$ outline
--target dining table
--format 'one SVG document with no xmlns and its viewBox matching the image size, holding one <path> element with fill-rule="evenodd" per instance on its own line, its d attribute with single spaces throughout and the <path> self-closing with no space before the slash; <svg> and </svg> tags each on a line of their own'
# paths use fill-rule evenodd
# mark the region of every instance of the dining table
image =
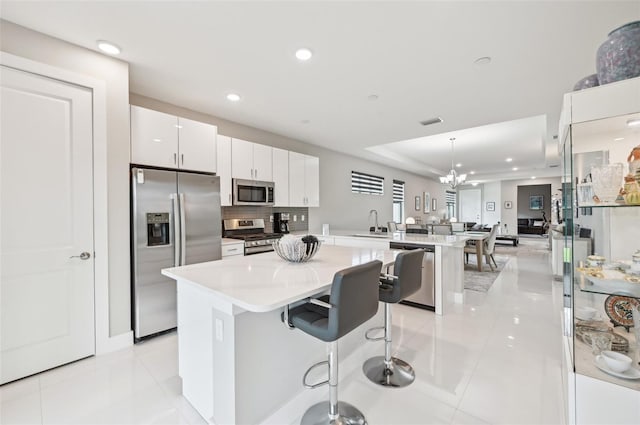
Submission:
<svg viewBox="0 0 640 425">
<path fill-rule="evenodd" d="M 474 240 L 476 249 L 477 263 L 478 271 L 482 271 L 484 241 L 489 238 L 491 232 L 476 232 L 470 231 L 472 232 L 467 231 L 459 234 L 469 237 L 467 240 Z"/>
</svg>

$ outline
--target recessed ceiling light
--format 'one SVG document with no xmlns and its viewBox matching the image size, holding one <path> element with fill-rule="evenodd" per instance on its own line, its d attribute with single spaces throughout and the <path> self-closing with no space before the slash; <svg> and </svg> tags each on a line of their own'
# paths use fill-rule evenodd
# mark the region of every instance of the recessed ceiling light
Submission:
<svg viewBox="0 0 640 425">
<path fill-rule="evenodd" d="M 310 49 L 306 48 L 299 48 L 295 53 L 296 58 L 302 61 L 306 61 L 310 59 L 311 58 L 313 54 Z"/>
<path fill-rule="evenodd" d="M 506 158 L 506 162 L 511 162 L 514 160 L 511 158 Z"/>
<path fill-rule="evenodd" d="M 624 140 L 624 137 L 617 137 L 619 138 L 614 138 L 614 141 L 620 141 Z"/>
<path fill-rule="evenodd" d="M 490 63 L 491 63 L 492 58 L 487 56 L 485 57 L 481 57 L 475 60 L 474 63 L 477 65 L 486 65 Z"/>
<path fill-rule="evenodd" d="M 512 169 L 513 171 L 517 171 L 518 169 L 518 167 L 513 167 Z"/>
<path fill-rule="evenodd" d="M 98 40 L 97 43 L 98 48 L 105 53 L 112 55 L 116 55 L 120 54 L 121 50 L 119 47 L 114 44 L 107 41 L 102 40 Z"/>
<path fill-rule="evenodd" d="M 636 119 L 631 119 L 627 121 L 627 125 L 630 127 L 639 127 L 640 125 L 640 118 L 634 118 Z"/>
<path fill-rule="evenodd" d="M 472 182 L 471 185 L 473 186 L 477 186 L 478 184 L 478 182 Z"/>
<path fill-rule="evenodd" d="M 536 176 L 532 176 L 531 179 L 536 179 Z"/>
<path fill-rule="evenodd" d="M 473 170 L 469 172 L 469 174 L 474 175 L 475 174 L 475 170 L 474 172 Z"/>
<path fill-rule="evenodd" d="M 161 142 L 162 140 L 158 138 L 151 139 L 155 142 Z"/>
<path fill-rule="evenodd" d="M 228 93 L 226 97 L 228 101 L 236 102 L 240 100 L 241 98 L 238 94 L 232 93 Z"/>
<path fill-rule="evenodd" d="M 458 166 L 458 168 L 462 166 L 462 164 L 461 163 L 457 163 L 456 166 L 457 168 Z"/>
</svg>

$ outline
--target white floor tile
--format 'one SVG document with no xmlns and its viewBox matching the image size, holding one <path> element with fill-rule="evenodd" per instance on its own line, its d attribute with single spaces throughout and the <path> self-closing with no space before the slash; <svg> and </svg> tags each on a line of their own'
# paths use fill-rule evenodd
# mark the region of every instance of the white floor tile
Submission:
<svg viewBox="0 0 640 425">
<path fill-rule="evenodd" d="M 27 395 L 9 400 L 3 400 L 0 406 L 0 423 L 5 425 L 14 424 L 42 424 L 42 419 L 40 403 L 40 392 L 33 392 Z"/>
</svg>

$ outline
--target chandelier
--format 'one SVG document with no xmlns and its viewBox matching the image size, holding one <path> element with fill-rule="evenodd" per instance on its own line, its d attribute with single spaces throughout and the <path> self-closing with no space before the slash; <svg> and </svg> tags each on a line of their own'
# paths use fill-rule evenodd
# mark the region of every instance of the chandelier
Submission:
<svg viewBox="0 0 640 425">
<path fill-rule="evenodd" d="M 451 169 L 448 175 L 439 177 L 441 183 L 449 185 L 451 189 L 455 189 L 459 185 L 465 182 L 466 178 L 466 174 L 458 175 L 455 170 L 454 163 L 454 144 L 455 138 L 450 138 L 451 144 L 452 157 L 451 162 Z"/>
</svg>

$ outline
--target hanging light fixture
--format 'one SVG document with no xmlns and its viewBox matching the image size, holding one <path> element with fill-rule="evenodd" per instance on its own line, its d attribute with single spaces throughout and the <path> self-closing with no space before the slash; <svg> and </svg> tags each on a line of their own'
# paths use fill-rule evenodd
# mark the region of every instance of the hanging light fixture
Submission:
<svg viewBox="0 0 640 425">
<path fill-rule="evenodd" d="M 455 170 L 454 163 L 454 144 L 455 138 L 451 138 L 451 149 L 452 153 L 451 164 L 451 169 L 448 175 L 439 178 L 441 183 L 449 185 L 451 189 L 455 189 L 459 185 L 465 182 L 466 178 L 466 174 L 458 175 Z"/>
</svg>

